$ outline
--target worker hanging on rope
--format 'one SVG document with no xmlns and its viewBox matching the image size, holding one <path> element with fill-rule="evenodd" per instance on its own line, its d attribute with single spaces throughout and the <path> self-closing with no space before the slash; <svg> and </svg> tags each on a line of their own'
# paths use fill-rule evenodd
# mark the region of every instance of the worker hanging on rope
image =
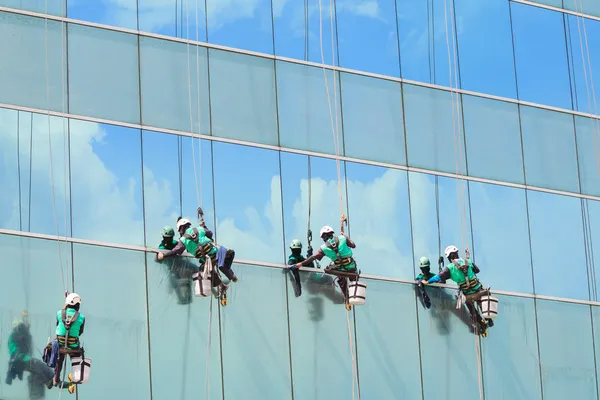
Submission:
<svg viewBox="0 0 600 400">
<path fill-rule="evenodd" d="M 418 291 L 420 294 L 424 304 L 428 310 L 431 306 L 431 301 L 428 294 L 427 294 L 424 286 L 423 281 L 427 281 L 436 275 L 430 272 L 430 262 L 428 257 L 422 256 L 419 261 L 421 273 L 415 278 L 416 280 Z"/>
<path fill-rule="evenodd" d="M 188 263 L 186 259 L 179 259 L 168 264 L 169 282 L 171 287 L 176 293 L 178 304 L 185 305 L 191 303 L 192 299 L 192 276 L 195 272 L 196 267 L 190 268 L 191 263 Z M 166 226 L 161 230 L 162 239 L 158 247 L 161 250 L 173 250 L 177 245 L 180 242 L 174 238 L 174 228 L 170 226 Z M 185 248 L 182 243 L 181 247 Z"/>
<path fill-rule="evenodd" d="M 24 372 L 29 372 L 28 383 L 30 398 L 43 398 L 45 387 L 49 389 L 53 388 L 53 378 L 54 374 L 53 370 L 42 361 L 32 357 L 33 351 L 32 336 L 30 332 L 30 324 L 28 318 L 28 314 L 26 311 L 22 313 L 22 318 L 14 321 L 12 331 L 9 335 L 8 340 L 9 358 L 7 374 L 5 383 L 10 386 L 15 378 L 22 380 Z"/>
<path fill-rule="evenodd" d="M 227 305 L 227 298 L 226 296 L 227 286 L 221 279 L 218 269 L 214 269 L 214 266 L 218 264 L 217 257 L 219 250 L 212 240 L 212 232 L 206 228 L 202 221 L 197 227 L 192 227 L 192 223 L 188 219 L 180 217 L 177 222 L 177 230 L 181 236 L 178 244 L 172 250 L 165 252 L 158 252 L 157 259 L 160 261 L 165 258 L 183 254 L 185 250 L 199 260 L 200 264 L 199 271 L 204 272 L 207 258 L 211 258 L 211 263 L 212 271 L 208 271 L 211 275 L 212 288 L 218 287 L 218 295 L 222 305 Z M 233 277 L 235 277 L 232 270 L 231 272 Z"/>
<path fill-rule="evenodd" d="M 61 382 L 60 375 L 67 355 L 69 355 L 73 363 L 75 357 L 85 361 L 84 350 L 80 343 L 79 338 L 83 334 L 85 326 L 85 316 L 80 313 L 81 299 L 79 295 L 75 293 L 69 293 L 66 298 L 64 307 L 56 313 L 56 338 L 45 348 L 43 360 L 50 366 L 54 368 L 54 375 L 53 382 L 54 386 L 58 386 Z M 67 386 L 70 393 L 75 392 L 75 383 L 73 379 L 73 375 L 69 373 L 69 382 Z M 79 368 L 83 368 L 82 364 Z"/>
<path fill-rule="evenodd" d="M 459 257 L 459 249 L 452 245 L 445 248 L 445 255 L 449 263 L 440 273 L 427 280 L 422 281 L 423 284 L 430 284 L 450 279 L 459 285 L 459 291 L 456 308 L 461 309 L 463 304 L 466 304 L 471 316 L 472 321 L 477 324 L 478 332 L 482 337 L 486 337 L 488 327 L 492 327 L 494 324 L 492 319 L 484 319 L 476 308 L 475 303 L 481 308 L 480 302 L 481 296 L 489 296 L 489 289 L 484 289 L 476 275 L 481 270 L 470 260 L 469 249 L 465 249 L 466 257 L 466 261 Z"/>
<path fill-rule="evenodd" d="M 299 239 L 295 239 L 291 241 L 290 247 L 291 253 L 288 258 L 288 263 L 291 267 L 289 269 L 291 273 L 292 277 L 293 285 L 296 297 L 300 297 L 302 292 L 299 270 L 296 268 L 296 264 L 304 262 L 306 259 L 302 254 L 302 243 Z M 309 245 L 307 251 L 306 256 L 310 258 L 313 254 L 312 246 Z M 308 266 L 313 267 L 313 262 Z"/>
<path fill-rule="evenodd" d="M 326 256 L 333 261 L 330 265 L 325 268 L 324 272 L 336 276 L 341 290 L 345 297 L 346 308 L 350 310 L 348 287 L 348 281 L 357 281 L 360 273 L 357 269 L 357 265 L 353 255 L 352 249 L 356 247 L 355 243 L 344 233 L 344 223 L 346 223 L 346 216 L 342 214 L 341 221 L 340 236 L 335 236 L 333 228 L 329 226 L 324 226 L 319 233 L 324 243 L 316 253 L 309 257 L 304 261 L 298 263 L 293 267 L 298 268 L 309 266 L 315 261 L 319 261 Z"/>
</svg>

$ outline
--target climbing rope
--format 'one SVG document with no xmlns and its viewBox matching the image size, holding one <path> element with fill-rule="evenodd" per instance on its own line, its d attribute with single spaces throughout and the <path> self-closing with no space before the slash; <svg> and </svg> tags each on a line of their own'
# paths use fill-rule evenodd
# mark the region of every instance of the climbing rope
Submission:
<svg viewBox="0 0 600 400">
<path fill-rule="evenodd" d="M 323 9 L 322 0 L 319 0 L 319 29 L 320 47 L 321 63 L 327 97 L 329 114 L 332 134 L 333 138 L 335 153 L 340 214 L 344 215 L 342 183 L 339 138 L 339 117 L 337 94 L 337 73 L 333 69 L 333 85 L 334 97 L 335 117 L 334 119 L 331 101 L 331 97 L 325 64 L 323 40 L 323 17 L 322 13 Z M 346 309 L 349 342 L 349 346 L 352 364 L 352 398 L 355 399 L 355 387 L 358 383 L 357 369 L 353 346 L 353 341 L 349 310 Z M 335 58 L 334 20 L 333 16 L 334 8 L 333 0 L 329 0 L 329 6 L 331 39 L 332 65 L 336 65 Z M 360 400 L 360 387 L 358 393 L 358 399 Z"/>
<path fill-rule="evenodd" d="M 449 72 L 449 80 L 452 108 L 452 115 L 456 168 L 456 183 L 458 203 L 460 218 L 461 237 L 463 246 L 468 255 L 468 231 L 466 217 L 467 212 L 466 209 L 465 177 L 466 171 L 460 173 L 459 165 L 466 165 L 466 150 L 460 140 L 460 134 L 463 130 L 462 123 L 461 96 L 459 92 L 454 90 L 453 85 L 455 81 L 457 90 L 459 85 L 457 51 L 454 8 L 454 0 L 450 0 L 449 6 L 447 0 L 444 1 L 445 32 L 447 49 Z M 482 383 L 481 346 L 479 338 L 474 334 L 476 354 L 478 369 L 478 382 L 479 396 L 480 400 L 484 398 Z M 449 37 L 448 18 L 450 18 L 452 42 L 452 51 Z M 461 176 L 461 182 L 459 188 L 459 176 Z M 448 7 L 450 10 L 450 15 L 448 16 Z"/>
<path fill-rule="evenodd" d="M 598 137 L 600 134 L 600 127 L 594 81 L 586 27 L 585 20 L 583 16 L 576 15 L 579 43 L 580 47 L 588 107 L 592 116 L 593 124 L 594 150 L 598 176 L 600 176 L 600 155 L 598 149 Z M 591 224 L 588 201 L 582 198 L 582 211 L 585 249 L 586 253 L 588 280 L 590 300 L 597 301 L 597 288 L 595 268 L 595 263 L 593 251 L 593 244 L 591 230 Z M 582 0 L 574 0 L 575 12 L 583 12 L 583 5 Z M 588 79 L 588 68 L 589 70 L 589 82 Z"/>
</svg>

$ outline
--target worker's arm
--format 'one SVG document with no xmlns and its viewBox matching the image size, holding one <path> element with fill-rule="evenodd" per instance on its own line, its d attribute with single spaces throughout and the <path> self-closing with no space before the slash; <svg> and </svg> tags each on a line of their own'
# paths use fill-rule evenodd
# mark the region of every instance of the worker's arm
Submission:
<svg viewBox="0 0 600 400">
<path fill-rule="evenodd" d="M 474 273 L 476 274 L 480 273 L 480 269 L 479 268 L 475 263 L 471 262 L 471 265 Z"/>
<path fill-rule="evenodd" d="M 79 332 L 79 336 L 81 336 L 83 334 L 85 325 L 85 317 L 84 320 L 81 326 L 80 327 Z"/>
<path fill-rule="evenodd" d="M 299 263 L 295 265 L 299 267 L 301 266 L 303 267 L 312 266 L 313 262 L 322 260 L 325 256 L 324 252 L 320 248 L 316 253 L 309 257 L 307 259 L 300 263 Z"/>
<path fill-rule="evenodd" d="M 436 283 L 441 281 L 442 280 L 448 280 L 450 277 L 450 272 L 449 270 L 446 266 L 441 272 L 428 280 L 427 283 L 428 284 Z"/>
<path fill-rule="evenodd" d="M 205 226 L 203 226 L 203 229 L 206 236 L 207 237 L 212 241 L 213 239 L 213 232 Z"/>
<path fill-rule="evenodd" d="M 171 250 L 161 253 L 163 254 L 163 258 L 165 258 L 173 256 L 177 256 L 183 254 L 186 249 L 184 244 L 182 243 L 184 242 L 179 241 L 175 247 Z"/>
<path fill-rule="evenodd" d="M 342 235 L 346 238 L 346 242 L 348 246 L 348 247 L 352 248 L 356 248 L 356 246 L 355 244 L 346 234 L 342 233 Z"/>
</svg>

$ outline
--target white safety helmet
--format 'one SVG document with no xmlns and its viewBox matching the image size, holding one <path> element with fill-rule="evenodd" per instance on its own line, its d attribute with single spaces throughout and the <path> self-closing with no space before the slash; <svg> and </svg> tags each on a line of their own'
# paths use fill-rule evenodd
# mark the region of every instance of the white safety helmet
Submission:
<svg viewBox="0 0 600 400">
<path fill-rule="evenodd" d="M 455 252 L 459 252 L 459 250 L 456 246 L 450 245 L 445 250 L 445 257 L 448 258 L 450 254 Z"/>
<path fill-rule="evenodd" d="M 176 226 L 178 233 L 181 229 L 181 227 L 186 225 L 189 224 L 191 225 L 191 223 L 188 219 L 184 218 L 182 218 L 178 221 L 177 222 Z"/>
<path fill-rule="evenodd" d="M 81 299 L 79 295 L 75 293 L 71 293 L 66 297 L 65 302 L 65 304 L 69 306 L 74 306 L 81 303 Z"/>
<path fill-rule="evenodd" d="M 320 237 L 322 238 L 323 236 L 327 234 L 334 233 L 334 229 L 329 226 L 323 226 L 320 231 Z"/>
</svg>

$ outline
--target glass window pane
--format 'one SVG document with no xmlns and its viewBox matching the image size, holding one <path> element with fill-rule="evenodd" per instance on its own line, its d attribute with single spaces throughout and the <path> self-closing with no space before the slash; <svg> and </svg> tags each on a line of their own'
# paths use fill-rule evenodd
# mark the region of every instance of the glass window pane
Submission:
<svg viewBox="0 0 600 400">
<path fill-rule="evenodd" d="M 344 299 L 338 287 L 333 288 L 333 278 L 329 275 L 301 272 L 302 296 L 295 298 L 291 285 L 288 285 L 288 295 L 290 335 L 294 389 L 294 398 L 324 400 L 335 398 L 352 398 L 353 375 L 348 333 L 348 323 L 351 327 L 354 340 L 354 322 L 353 313 L 346 313 L 344 306 Z M 356 345 L 353 341 L 353 350 L 356 358 Z M 355 393 L 359 392 L 355 382 Z M 322 378 L 325 373 L 328 379 Z"/>
<path fill-rule="evenodd" d="M 0 113 L 0 152 L 3 160 L 0 174 L 4 189 L 0 197 L 1 210 L 0 215 L 0 225 L 4 228 L 47 234 L 70 236 L 70 207 L 68 138 L 68 120 L 52 116 L 49 121 L 46 115 L 2 109 Z"/>
<path fill-rule="evenodd" d="M 210 49 L 209 54 L 212 125 L 213 135 L 226 138 L 243 140 L 274 145 L 278 143 L 274 69 L 273 60 L 228 52 Z"/>
<path fill-rule="evenodd" d="M 598 332 L 600 332 L 600 307 L 596 306 L 591 306 L 592 315 L 593 323 L 593 328 L 594 336 L 593 338 L 596 352 L 595 357 L 596 357 L 597 381 L 600 380 L 600 372 L 598 369 L 598 365 L 600 365 L 600 347 L 598 341 Z"/>
<path fill-rule="evenodd" d="M 396 5 L 394 0 L 380 0 L 378 1 L 361 3 L 341 2 L 336 3 L 337 28 L 339 36 L 338 40 L 340 57 L 340 66 L 347 68 L 390 76 L 400 77 L 396 12 Z"/>
<path fill-rule="evenodd" d="M 538 352 L 537 331 L 535 321 L 536 316 L 533 299 L 496 295 L 499 301 L 499 312 L 496 325 L 488 331 L 489 335 L 482 342 L 482 350 L 483 370 L 485 385 L 485 398 L 489 400 L 502 400 L 506 399 L 523 400 L 541 399 L 540 370 Z"/>
<path fill-rule="evenodd" d="M 69 109 L 71 113 L 132 123 L 140 123 L 140 117 L 137 36 L 128 34 L 72 24 L 68 25 L 69 50 Z"/>
<path fill-rule="evenodd" d="M 563 14 L 533 6 L 511 2 L 514 41 L 519 99 L 526 101 L 569 109 L 572 108 L 570 83 L 568 68 Z"/>
<path fill-rule="evenodd" d="M 525 190 L 474 182 L 469 182 L 472 225 L 474 239 L 473 254 L 473 259 L 481 269 L 480 277 L 486 286 L 490 285 L 494 289 L 525 293 L 533 293 L 531 258 L 529 243 L 529 231 Z M 508 253 L 513 261 L 508 263 L 504 257 L 498 257 L 498 248 L 499 244 Z"/>
<path fill-rule="evenodd" d="M 267 0 L 241 1 L 243 2 L 215 0 L 205 0 L 207 12 L 208 34 L 208 39 L 210 43 L 265 53 L 273 54 L 272 17 L 271 1 Z"/>
<path fill-rule="evenodd" d="M 292 239 L 300 239 L 303 244 L 303 255 L 308 247 L 307 238 L 307 229 L 314 231 L 312 245 L 316 252 L 323 243 L 319 236 L 320 229 L 326 224 L 339 231 L 340 212 L 338 180 L 335 160 L 315 157 L 310 157 L 310 165 L 308 156 L 289 153 L 281 153 L 281 177 L 284 205 L 285 249 L 286 261 L 289 255 L 289 246 Z M 345 170 L 342 163 L 341 167 L 342 191 L 342 198 L 346 199 Z M 330 259 L 324 258 L 321 262 L 322 267 L 326 266 Z M 343 204 L 345 208 L 345 199 Z"/>
<path fill-rule="evenodd" d="M 468 167 L 469 175 L 484 178 L 519 183 L 524 183 L 523 157 L 522 153 L 518 106 L 515 104 L 467 95 L 463 95 L 464 119 L 468 156 Z"/>
<path fill-rule="evenodd" d="M 574 116 L 575 120 L 575 126 L 577 142 L 577 149 L 579 172 L 579 176 L 581 183 L 581 193 L 600 196 L 600 159 L 598 156 L 600 149 L 599 122 L 593 119 L 578 116 Z"/>
<path fill-rule="evenodd" d="M 405 141 L 401 86 L 397 82 L 345 73 L 341 73 L 344 128 L 344 141 L 346 156 L 376 161 L 406 165 Z M 368 140 L 369 137 L 376 137 L 378 140 Z"/>
<path fill-rule="evenodd" d="M 82 343 L 86 350 L 86 357 L 92 358 L 95 368 L 91 379 L 77 390 L 87 399 L 106 399 L 106 387 L 110 388 L 124 398 L 150 398 L 149 359 L 148 348 L 148 327 L 146 301 L 145 254 L 141 252 L 94 246 L 73 244 L 73 257 L 75 269 L 75 289 L 82 299 L 81 311 L 89 322 L 82 337 Z M 120 295 L 109 296 L 109 292 Z"/>
<path fill-rule="evenodd" d="M 537 300 L 537 308 L 542 376 L 544 399 L 556 400 L 568 398 L 579 399 L 591 399 L 597 397 L 595 365 L 594 361 L 592 328 L 590 310 L 590 306 L 584 305 L 543 300 Z"/>
<path fill-rule="evenodd" d="M 194 398 L 199 396 L 210 399 L 222 399 L 222 385 L 219 326 L 219 303 L 215 297 L 208 299 L 194 296 L 191 275 L 192 271 L 197 270 L 198 264 L 192 258 L 176 257 L 166 259 L 162 262 L 157 262 L 154 253 L 147 253 L 148 275 L 148 299 L 152 364 L 152 395 L 156 398 Z M 177 330 L 177 341 L 173 336 L 174 326 Z M 207 357 L 211 357 L 207 376 Z M 175 356 L 178 362 L 172 362 Z M 211 333 L 209 338 L 209 323 Z"/>
<path fill-rule="evenodd" d="M 137 15 L 137 0 L 101 1 L 92 2 L 80 0 L 68 0 L 67 17 L 74 19 L 131 29 L 138 30 Z"/>
<path fill-rule="evenodd" d="M 595 262 L 600 260 L 600 240 L 598 239 L 600 234 L 600 201 L 587 200 L 583 200 L 584 212 L 584 220 L 586 224 L 583 229 L 587 228 L 588 238 L 587 236 L 588 250 L 588 266 L 590 279 L 595 279 L 595 285 L 590 285 L 590 290 L 592 294 L 591 300 L 597 301 L 600 294 L 600 270 L 596 274 Z M 595 287 L 596 293 L 592 292 Z M 596 345 L 600 347 L 600 343 Z"/>
<path fill-rule="evenodd" d="M 415 259 L 413 263 L 416 266 L 420 257 L 424 256 L 428 257 L 433 265 L 430 272 L 437 273 L 438 269 L 436 265 L 438 257 L 441 253 L 441 249 L 437 207 L 438 202 L 437 199 L 438 190 L 437 189 L 438 177 L 431 175 L 412 172 L 408 173 L 409 182 L 410 202 L 414 255 Z M 415 276 L 419 271 L 417 266 Z"/>
<path fill-rule="evenodd" d="M 210 121 L 207 52 L 206 48 L 140 36 L 141 87 L 142 103 L 142 124 L 147 125 L 195 133 L 210 134 Z"/>
<path fill-rule="evenodd" d="M 597 71 L 600 66 L 600 52 L 596 51 L 600 43 L 600 21 L 585 19 L 571 15 L 566 15 L 566 21 L 568 33 L 567 39 L 569 46 L 571 66 L 570 71 L 573 83 L 572 88 L 573 97 L 576 110 L 591 113 L 598 114 L 598 106 L 596 90 L 600 85 L 600 78 L 597 73 L 595 76 L 592 71 Z M 567 1 L 572 7 L 573 1 Z M 600 4 L 598 7 L 598 13 L 600 13 Z M 580 0 L 573 0 L 578 3 Z"/>
<path fill-rule="evenodd" d="M 318 1 L 289 1 L 273 0 L 275 55 L 331 65 L 337 65 L 338 63 L 335 7 L 330 7 L 335 2 L 322 1 L 320 13 Z M 320 33 L 322 32 L 322 42 Z"/>
<path fill-rule="evenodd" d="M 139 130 L 103 124 L 74 120 L 70 120 L 70 145 L 73 236 L 80 238 L 116 243 L 140 245 L 144 245 L 142 194 L 141 134 Z"/>
<path fill-rule="evenodd" d="M 404 227 L 410 226 L 407 171 L 382 168 L 363 164 L 347 163 L 346 168 L 347 176 L 349 219 L 351 238 L 357 243 L 354 253 L 360 269 L 367 274 L 400 278 L 413 279 L 413 273 L 411 233 L 409 229 L 398 229 L 399 226 Z M 377 254 L 377 262 L 369 262 L 374 254 Z"/>
<path fill-rule="evenodd" d="M 335 154 L 334 138 L 332 128 L 338 132 L 340 151 L 340 155 L 343 155 L 343 140 L 340 96 L 339 92 L 340 82 L 339 73 L 328 70 L 325 72 L 327 76 L 327 84 L 329 88 L 329 100 L 323 69 L 319 68 L 284 62 L 277 62 L 277 85 L 280 139 L 281 146 L 325 153 Z"/>
<path fill-rule="evenodd" d="M 47 26 L 45 19 L 32 17 L 11 13 L 0 12 L 0 37 L 6 38 L 0 41 L 0 53 L 2 57 L 0 68 L 0 102 L 4 103 L 63 112 L 67 111 L 67 94 L 66 57 L 62 54 L 66 51 L 65 36 L 65 29 L 60 22 L 47 20 Z"/>
<path fill-rule="evenodd" d="M 0 0 L 0 6 L 30 11 L 52 15 L 61 16 L 65 16 L 66 8 L 66 0 L 53 1 L 41 0 L 29 0 L 25 1 L 21 0 Z"/>
<path fill-rule="evenodd" d="M 455 289 L 427 288 L 433 306 L 428 310 L 423 307 L 422 302 L 418 301 L 419 324 L 422 371 L 424 382 L 424 400 L 434 400 L 447 398 L 454 399 L 479 399 L 478 378 L 478 366 L 475 340 L 470 325 L 470 319 L 465 306 L 460 310 L 455 310 Z M 494 334 L 493 327 L 490 331 L 490 336 Z M 434 379 L 436 384 L 431 384 Z"/>
<path fill-rule="evenodd" d="M 355 308 L 358 363 L 361 387 L 361 397 L 373 399 L 395 398 L 418 399 L 422 396 L 418 343 L 418 328 L 411 322 L 416 320 L 415 296 L 413 286 L 381 281 L 365 280 L 368 286 L 366 304 Z M 384 314 L 389 318 L 379 318 Z"/>
<path fill-rule="evenodd" d="M 439 217 L 441 252 L 449 245 L 457 246 L 461 251 L 461 256 L 465 247 L 473 248 L 473 241 L 471 233 L 471 229 L 469 197 L 469 191 L 468 182 L 464 180 L 459 180 L 452 178 L 438 177 L 438 209 Z"/>
<path fill-rule="evenodd" d="M 516 87 L 509 3 L 504 0 L 490 0 L 486 1 L 470 0 L 457 0 L 455 4 L 457 21 L 459 21 L 458 38 L 458 50 L 460 61 L 461 82 L 463 89 L 512 98 L 517 98 Z"/>
<path fill-rule="evenodd" d="M 71 245 L 67 243 L 6 235 L 0 235 L 0 250 L 3 256 L 3 261 L 0 270 L 3 276 L 11 277 L 0 282 L 1 325 L 2 330 L 3 350 L 0 354 L 0 363 L 6 367 L 9 362 L 9 352 L 5 351 L 9 335 L 22 331 L 23 325 L 15 325 L 24 320 L 22 313 L 26 311 L 29 328 L 25 331 L 31 335 L 31 351 L 29 355 L 33 358 L 32 363 L 27 366 L 21 380 L 16 377 L 11 382 L 3 380 L 10 374 L 2 372 L 2 397 L 10 399 L 23 398 L 35 398 L 29 387 L 38 389 L 49 398 L 58 396 L 58 389 L 47 390 L 44 383 L 52 379 L 53 370 L 41 361 L 41 351 L 47 342 L 50 332 L 54 332 L 56 320 L 55 314 L 62 306 L 61 296 L 65 289 L 65 282 L 71 287 L 72 278 Z M 17 349 L 23 352 L 28 352 L 24 346 Z M 28 371 L 39 371 L 32 374 Z M 34 378 L 33 384 L 28 383 Z"/>
<path fill-rule="evenodd" d="M 225 398 L 237 399 L 248 398 L 256 399 L 265 397 L 265 383 L 268 383 L 269 397 L 275 399 L 291 399 L 291 390 L 289 337 L 286 301 L 286 284 L 281 269 L 233 264 L 241 284 L 233 289 L 228 297 L 230 301 L 228 306 L 220 310 L 221 324 L 223 368 L 223 380 L 233 384 L 225 384 Z M 248 368 L 253 365 L 264 367 Z M 244 307 L 250 303 L 254 307 Z M 264 294 L 271 293 L 272 297 Z"/>
<path fill-rule="evenodd" d="M 461 113 L 455 97 L 451 92 L 410 85 L 403 85 L 404 91 L 404 96 L 408 159 L 409 166 L 451 173 L 465 173 L 464 150 L 464 137 L 462 129 L 458 129 L 458 119 Z M 457 168 L 457 159 L 462 159 L 459 163 Z"/>
<path fill-rule="evenodd" d="M 457 56 L 456 43 L 452 36 L 457 32 L 456 24 L 452 17 L 454 13 L 452 3 L 442 0 L 415 1 L 411 0 L 396 0 L 401 59 L 401 72 L 404 79 L 449 86 L 451 81 L 453 87 L 457 87 L 456 76 L 460 75 L 458 68 L 458 59 L 455 66 L 454 61 Z M 452 80 L 450 77 L 450 66 L 452 66 Z M 448 53 L 450 51 L 450 63 Z"/>
<path fill-rule="evenodd" d="M 574 192 L 579 192 L 579 185 L 574 130 L 573 115 L 561 113 L 530 107 L 521 106 L 521 120 L 526 183 L 532 186 L 543 187 Z"/>
<path fill-rule="evenodd" d="M 593 0 L 564 0 L 564 9 L 570 10 L 595 16 L 600 16 L 600 4 Z M 586 23 L 591 23 L 596 21 L 590 19 L 586 19 Z M 589 40 L 593 37 L 588 36 Z"/>
<path fill-rule="evenodd" d="M 278 152 L 270 150 L 213 142 L 214 162 L 214 183 L 217 225 L 216 229 L 218 242 L 226 247 L 235 244 L 236 258 L 277 263 L 281 263 L 283 259 L 283 241 L 281 184 Z M 255 166 L 252 168 L 239 169 L 241 165 Z M 255 163 L 260 159 L 260 167 Z"/>
<path fill-rule="evenodd" d="M 587 282 L 587 277 L 582 220 L 581 199 L 533 191 L 527 191 L 528 200 L 532 256 L 533 260 L 535 290 L 537 294 L 567 298 L 571 298 L 589 300 L 588 285 L 581 282 Z M 569 269 L 566 274 L 564 264 L 555 262 L 558 253 L 568 258 Z"/>
<path fill-rule="evenodd" d="M 158 1 L 150 0 L 138 0 L 138 12 L 139 30 L 154 33 L 182 38 L 188 38 L 191 40 L 206 42 L 206 26 L 205 1 L 189 1 L 185 2 L 181 0 Z"/>
</svg>

